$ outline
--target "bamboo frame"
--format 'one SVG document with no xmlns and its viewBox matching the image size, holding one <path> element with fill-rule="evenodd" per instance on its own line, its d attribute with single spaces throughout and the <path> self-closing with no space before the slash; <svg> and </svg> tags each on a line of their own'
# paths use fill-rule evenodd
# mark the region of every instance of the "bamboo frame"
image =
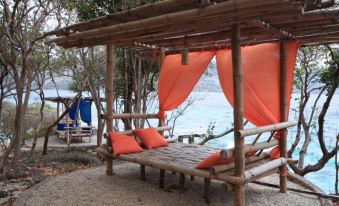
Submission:
<svg viewBox="0 0 339 206">
<path fill-rule="evenodd" d="M 231 176 L 221 175 L 211 175 L 209 171 L 206 170 L 194 169 L 181 166 L 177 166 L 165 163 L 159 162 L 155 163 L 145 159 L 137 159 L 128 155 L 120 154 L 122 155 L 116 156 L 114 155 L 106 149 L 99 147 L 95 151 L 100 155 L 105 157 L 105 161 L 107 161 L 107 159 L 119 159 L 140 164 L 154 168 L 167 170 L 194 176 L 197 176 L 205 178 L 214 179 L 226 182 L 233 184 L 241 185 L 245 184 L 245 180 L 242 175 L 242 177 Z"/>
</svg>

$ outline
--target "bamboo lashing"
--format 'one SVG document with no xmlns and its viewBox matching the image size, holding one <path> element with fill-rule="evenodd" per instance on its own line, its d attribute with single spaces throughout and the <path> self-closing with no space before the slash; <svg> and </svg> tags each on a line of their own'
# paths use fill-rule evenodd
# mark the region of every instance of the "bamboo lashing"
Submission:
<svg viewBox="0 0 339 206">
<path fill-rule="evenodd" d="M 248 144 L 244 146 L 244 150 L 245 154 L 248 153 L 255 152 L 259 150 L 266 149 L 275 146 L 279 144 L 279 140 L 275 139 L 273 139 L 267 142 L 261 142 L 254 144 L 256 145 Z M 222 159 L 226 159 L 234 157 L 234 154 L 235 150 L 233 147 L 232 149 L 222 150 L 220 152 L 220 156 Z"/>
<path fill-rule="evenodd" d="M 226 171 L 234 168 L 235 163 L 233 162 L 230 163 L 221 165 L 216 165 L 209 168 L 210 173 L 214 175 L 218 174 L 218 173 Z M 263 155 L 257 156 L 252 156 L 246 157 L 245 161 L 245 165 L 246 164 L 258 161 L 269 157 L 270 156 L 266 153 L 261 154 Z"/>
<path fill-rule="evenodd" d="M 283 122 L 275 124 L 264 126 L 252 128 L 235 131 L 242 137 L 244 137 L 249 136 L 266 132 L 278 131 L 279 130 L 284 129 L 298 125 L 297 124 L 297 122 L 293 121 L 289 121 L 287 122 Z"/>
<path fill-rule="evenodd" d="M 287 160 L 284 158 L 280 158 L 273 160 L 259 166 L 245 171 L 244 176 L 246 181 L 249 181 L 253 178 L 271 170 L 276 169 L 282 165 L 287 163 Z"/>
</svg>

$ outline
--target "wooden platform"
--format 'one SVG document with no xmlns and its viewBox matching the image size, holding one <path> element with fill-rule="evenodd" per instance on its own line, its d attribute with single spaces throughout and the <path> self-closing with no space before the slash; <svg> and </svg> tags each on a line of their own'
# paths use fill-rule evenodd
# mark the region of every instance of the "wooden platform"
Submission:
<svg viewBox="0 0 339 206">
<path fill-rule="evenodd" d="M 170 143 L 167 147 L 163 147 L 157 148 L 150 150 L 146 150 L 140 153 L 124 154 L 118 156 L 108 155 L 114 158 L 120 159 L 159 169 L 172 171 L 194 176 L 198 176 L 206 178 L 218 180 L 226 182 L 233 184 L 244 184 L 248 182 L 252 181 L 259 178 L 251 179 L 245 181 L 245 177 L 243 178 L 234 176 L 234 170 L 232 169 L 226 171 L 215 175 L 211 174 L 209 170 L 201 169 L 195 169 L 195 166 L 200 162 L 218 150 L 216 149 L 201 145 L 192 145 L 181 143 L 176 142 L 174 143 Z M 270 161 L 272 159 L 264 159 L 259 161 L 247 164 L 246 165 L 246 171 L 264 164 Z M 269 172 L 271 173 L 275 172 L 277 168 Z"/>
</svg>

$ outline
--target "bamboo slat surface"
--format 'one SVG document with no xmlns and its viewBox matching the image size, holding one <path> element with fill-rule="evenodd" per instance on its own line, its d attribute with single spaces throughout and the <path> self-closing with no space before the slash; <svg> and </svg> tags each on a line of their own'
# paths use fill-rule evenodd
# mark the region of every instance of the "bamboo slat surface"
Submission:
<svg viewBox="0 0 339 206">
<path fill-rule="evenodd" d="M 160 169 L 168 170 L 186 174 L 219 180 L 227 182 L 234 184 L 241 184 L 245 183 L 243 178 L 237 177 L 234 176 L 234 168 L 221 173 L 213 175 L 208 170 L 200 169 L 195 169 L 195 166 L 200 162 L 218 150 L 202 145 L 192 145 L 181 143 L 171 143 L 165 147 L 156 148 L 151 150 L 146 150 L 140 153 L 125 154 L 114 157 L 124 160 L 148 166 Z M 248 170 L 263 164 L 269 161 L 269 159 L 264 159 L 259 161 L 251 163 L 246 165 L 245 170 Z"/>
</svg>

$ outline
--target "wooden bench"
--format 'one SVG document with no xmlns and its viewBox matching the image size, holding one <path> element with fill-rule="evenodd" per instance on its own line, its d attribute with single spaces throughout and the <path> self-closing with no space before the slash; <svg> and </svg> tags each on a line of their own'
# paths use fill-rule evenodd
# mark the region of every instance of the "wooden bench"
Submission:
<svg viewBox="0 0 339 206">
<path fill-rule="evenodd" d="M 78 138 L 80 138 L 82 142 L 82 138 L 85 137 L 89 137 L 91 143 L 91 140 L 93 133 L 94 126 L 80 126 L 76 127 L 64 127 L 65 130 L 59 130 L 55 131 L 60 135 L 57 136 L 62 136 L 67 141 L 67 145 L 68 149 L 70 149 L 70 145 L 73 139 Z"/>
</svg>

